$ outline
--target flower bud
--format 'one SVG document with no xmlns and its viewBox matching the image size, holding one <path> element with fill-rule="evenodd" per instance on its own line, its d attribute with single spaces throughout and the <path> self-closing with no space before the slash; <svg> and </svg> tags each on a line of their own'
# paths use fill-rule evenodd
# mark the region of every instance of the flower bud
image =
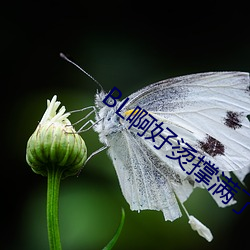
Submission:
<svg viewBox="0 0 250 250">
<path fill-rule="evenodd" d="M 57 114 L 56 112 L 61 102 L 56 101 L 57 96 L 54 96 L 51 101 L 47 100 L 47 109 L 44 114 L 41 121 L 34 132 L 29 139 L 27 145 L 26 159 L 28 164 L 29 164 L 34 172 L 46 176 L 51 168 L 59 168 L 55 170 L 62 171 L 62 177 L 65 177 L 77 174 L 86 160 L 87 156 L 87 150 L 84 142 L 80 135 L 76 133 L 70 122 L 67 118 L 71 113 L 65 113 L 66 109 L 63 105 Z"/>
</svg>

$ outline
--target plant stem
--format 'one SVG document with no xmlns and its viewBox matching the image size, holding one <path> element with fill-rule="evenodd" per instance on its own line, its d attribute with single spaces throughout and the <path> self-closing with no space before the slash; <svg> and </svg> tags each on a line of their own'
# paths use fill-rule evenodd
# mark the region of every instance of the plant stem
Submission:
<svg viewBox="0 0 250 250">
<path fill-rule="evenodd" d="M 59 210 L 58 212 L 59 204 L 59 193 L 60 183 L 62 172 L 62 170 L 58 167 L 49 167 L 48 170 L 47 194 L 47 223 L 48 235 L 50 250 L 61 250 L 60 234 L 59 229 Z"/>
</svg>

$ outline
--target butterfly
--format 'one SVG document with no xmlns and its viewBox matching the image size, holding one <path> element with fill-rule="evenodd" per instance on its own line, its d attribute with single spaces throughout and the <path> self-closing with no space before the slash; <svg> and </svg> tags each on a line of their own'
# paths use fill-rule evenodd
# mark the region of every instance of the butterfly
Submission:
<svg viewBox="0 0 250 250">
<path fill-rule="evenodd" d="M 100 141 L 108 147 L 108 153 L 114 165 L 124 197 L 130 205 L 131 210 L 161 210 L 166 220 L 173 221 L 182 215 L 180 210 L 177 199 L 182 203 L 189 197 L 195 187 L 207 188 L 206 182 L 197 183 L 195 175 L 189 174 L 202 156 L 205 156 L 206 162 L 211 164 L 221 171 L 229 172 L 233 171 L 241 182 L 250 170 L 250 123 L 247 116 L 250 112 L 250 95 L 249 74 L 241 72 L 211 72 L 188 75 L 164 80 L 145 87 L 130 95 L 119 113 L 127 119 L 123 119 L 116 113 L 122 102 L 117 100 L 114 109 L 102 103 L 107 95 L 104 91 L 97 93 L 95 101 L 96 109 L 96 123 L 93 128 L 99 135 Z M 138 135 L 143 133 L 139 126 L 132 126 L 129 122 L 133 117 L 132 113 L 138 107 L 145 110 L 157 121 L 158 129 L 161 122 L 164 129 L 159 136 L 154 138 L 154 140 L 146 139 L 152 137 L 154 126 L 150 126 L 143 137 Z M 180 142 L 182 137 L 182 142 L 196 151 L 198 157 L 193 161 L 188 162 L 189 156 L 182 170 L 177 160 L 173 160 L 173 147 L 180 148 Z M 179 137 L 173 137 L 163 146 L 159 150 L 155 149 L 170 135 L 168 128 Z M 218 196 L 212 196 L 220 207 L 225 205 Z M 216 176 L 212 177 L 210 183 L 216 183 Z M 111 97 L 110 103 L 114 101 Z M 228 204 L 232 204 L 231 200 Z"/>
<path fill-rule="evenodd" d="M 233 172 L 241 182 L 250 171 L 250 122 L 248 118 L 250 111 L 250 91 L 249 74 L 242 72 L 207 72 L 172 78 L 154 83 L 143 88 L 132 94 L 122 101 L 101 89 L 95 96 L 95 122 L 91 121 L 93 128 L 99 135 L 99 139 L 107 150 L 115 168 L 123 194 L 131 209 L 139 211 L 148 209 L 162 211 L 165 219 L 173 221 L 182 215 L 179 204 L 181 204 L 188 216 L 191 227 L 208 240 L 212 240 L 212 236 L 208 228 L 202 224 L 194 217 L 189 215 L 183 204 L 197 186 L 209 190 L 217 187 L 216 191 L 211 190 L 210 194 L 221 208 L 234 203 L 229 194 L 228 186 L 223 190 L 228 192 L 223 194 L 222 183 L 219 177 L 222 173 L 230 182 L 230 172 Z M 226 200 L 221 199 L 224 195 Z"/>
</svg>

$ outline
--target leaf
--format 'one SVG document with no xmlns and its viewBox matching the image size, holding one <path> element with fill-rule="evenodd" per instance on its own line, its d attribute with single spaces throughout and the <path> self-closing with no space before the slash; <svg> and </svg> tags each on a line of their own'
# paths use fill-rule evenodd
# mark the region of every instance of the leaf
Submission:
<svg viewBox="0 0 250 250">
<path fill-rule="evenodd" d="M 111 250 L 115 244 L 119 237 L 123 227 L 125 219 L 125 212 L 123 208 L 122 209 L 122 216 L 119 227 L 118 228 L 115 234 L 108 244 L 102 249 L 104 250 Z"/>
</svg>

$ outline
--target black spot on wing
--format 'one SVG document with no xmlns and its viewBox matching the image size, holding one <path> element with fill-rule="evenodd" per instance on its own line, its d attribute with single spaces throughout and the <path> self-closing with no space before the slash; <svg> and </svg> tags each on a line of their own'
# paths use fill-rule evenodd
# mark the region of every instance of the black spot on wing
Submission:
<svg viewBox="0 0 250 250">
<path fill-rule="evenodd" d="M 250 123 L 250 114 L 248 115 L 247 116 L 247 117 Z"/>
<path fill-rule="evenodd" d="M 250 85 L 248 85 L 246 91 L 246 92 L 250 94 Z"/>
<path fill-rule="evenodd" d="M 237 129 L 241 127 L 242 125 L 241 126 L 241 121 L 242 113 L 230 111 L 227 111 L 226 117 L 224 119 L 224 124 L 228 127 L 233 129 Z"/>
<path fill-rule="evenodd" d="M 224 155 L 224 145 L 219 141 L 212 137 L 208 135 L 207 136 L 205 140 L 206 141 L 200 141 L 199 144 L 200 148 L 205 152 L 209 154 L 210 156 L 215 157 L 217 155 Z"/>
</svg>

